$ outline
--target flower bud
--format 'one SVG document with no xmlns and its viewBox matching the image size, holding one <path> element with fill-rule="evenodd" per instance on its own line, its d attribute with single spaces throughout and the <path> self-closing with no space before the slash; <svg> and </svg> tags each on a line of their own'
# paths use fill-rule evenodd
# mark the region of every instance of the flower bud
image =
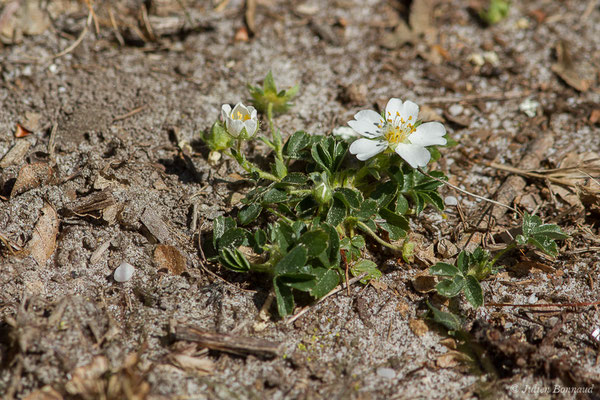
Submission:
<svg viewBox="0 0 600 400">
<path fill-rule="evenodd" d="M 315 185 L 312 191 L 313 196 L 320 205 L 328 205 L 331 201 L 333 196 L 333 192 L 329 185 L 326 181 L 321 181 Z"/>
</svg>

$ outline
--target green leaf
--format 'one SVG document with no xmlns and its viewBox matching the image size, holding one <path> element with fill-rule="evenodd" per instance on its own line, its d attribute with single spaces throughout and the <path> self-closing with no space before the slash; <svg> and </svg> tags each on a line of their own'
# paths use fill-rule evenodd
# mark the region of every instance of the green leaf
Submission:
<svg viewBox="0 0 600 400">
<path fill-rule="evenodd" d="M 458 256 L 456 261 L 456 265 L 460 271 L 463 275 L 467 275 L 469 268 L 469 257 L 467 252 L 465 251 L 461 251 Z"/>
<path fill-rule="evenodd" d="M 376 201 L 371 199 L 366 199 L 361 205 L 358 211 L 354 213 L 355 217 L 360 220 L 367 220 L 371 219 L 376 212 L 378 207 Z"/>
<path fill-rule="evenodd" d="M 365 284 L 369 281 L 373 279 L 378 279 L 382 276 L 382 272 L 377 268 L 377 264 L 372 261 L 363 259 L 354 264 L 350 269 L 354 277 L 355 276 L 359 276 L 366 272 L 367 274 L 362 280 L 361 278 L 361 283 Z"/>
<path fill-rule="evenodd" d="M 476 278 L 470 275 L 466 276 L 466 282 L 464 286 L 464 293 L 467 300 L 475 309 L 483 305 L 484 301 L 483 292 L 481 286 Z"/>
<path fill-rule="evenodd" d="M 340 278 L 338 273 L 334 270 L 323 268 L 315 268 L 314 271 L 316 279 L 315 284 L 311 291 L 311 295 L 316 299 L 321 298 L 327 294 L 336 287 L 339 283 Z"/>
<path fill-rule="evenodd" d="M 396 206 L 396 210 L 395 208 L 396 213 L 401 214 L 399 215 L 404 215 L 408 212 L 409 206 L 407 199 L 403 195 L 399 195 L 397 199 Z"/>
<path fill-rule="evenodd" d="M 438 309 L 433 306 L 427 301 L 426 303 L 433 315 L 433 320 L 447 328 L 450 331 L 460 331 L 462 328 L 462 323 L 458 316 L 454 314 L 448 312 L 444 312 Z"/>
<path fill-rule="evenodd" d="M 556 224 L 543 224 L 542 220 L 537 216 L 528 214 L 526 211 L 523 218 L 523 225 L 522 227 L 523 235 L 518 235 L 516 239 L 517 243 L 522 245 L 528 243 L 536 247 L 540 250 L 552 256 L 558 255 L 558 248 L 555 240 L 567 239 L 569 236 L 562 231 Z"/>
<path fill-rule="evenodd" d="M 429 272 L 431 275 L 442 276 L 446 276 L 453 277 L 456 275 L 460 274 L 460 271 L 453 265 L 447 263 L 439 262 L 429 268 Z"/>
<path fill-rule="evenodd" d="M 363 236 L 356 234 L 358 235 L 354 235 L 351 240 L 351 245 L 356 248 L 358 249 L 362 249 L 363 248 L 367 245 Z"/>
<path fill-rule="evenodd" d="M 263 83 L 263 89 L 266 95 L 267 94 L 277 94 L 277 91 L 273 76 L 271 71 L 269 71 L 266 76 Z"/>
<path fill-rule="evenodd" d="M 294 185 L 303 185 L 307 183 L 308 179 L 308 178 L 305 174 L 298 172 L 291 172 L 286 175 L 282 180 L 283 183 Z"/>
<path fill-rule="evenodd" d="M 340 242 L 339 235 L 335 228 L 331 225 L 327 223 L 321 224 L 321 228 L 325 230 L 328 234 L 328 243 L 327 254 L 330 267 L 336 267 L 340 265 L 341 258 L 340 251 Z"/>
<path fill-rule="evenodd" d="M 315 276 L 313 274 L 303 273 L 304 274 L 299 274 L 280 276 L 280 282 L 291 288 L 305 292 L 311 292 L 315 286 L 316 280 Z"/>
<path fill-rule="evenodd" d="M 292 290 L 290 287 L 281 282 L 279 277 L 275 277 L 273 280 L 273 284 L 275 293 L 278 312 L 281 317 L 284 317 L 292 313 L 294 308 L 294 300 Z"/>
<path fill-rule="evenodd" d="M 240 228 L 233 228 L 226 231 L 218 240 L 218 248 L 220 249 L 228 247 L 238 247 L 244 244 L 247 244 L 247 236 L 246 238 L 247 230 Z"/>
<path fill-rule="evenodd" d="M 312 146 L 311 153 L 313 159 L 323 170 L 331 172 L 332 168 L 333 160 L 331 154 L 327 151 L 322 143 L 319 143 Z"/>
<path fill-rule="evenodd" d="M 347 188 L 339 188 L 334 191 L 334 196 L 344 202 L 344 204 L 350 208 L 358 209 L 362 200 L 362 196 L 358 190 L 351 189 Z"/>
<path fill-rule="evenodd" d="M 321 229 L 320 229 L 307 232 L 300 237 L 298 243 L 307 247 L 308 253 L 307 252 L 308 257 L 316 257 L 327 249 L 329 236 L 328 233 Z"/>
<path fill-rule="evenodd" d="M 255 220 L 260 214 L 262 210 L 262 206 L 256 203 L 245 207 L 241 209 L 238 215 L 238 218 L 240 225 L 244 226 L 249 224 Z"/>
<path fill-rule="evenodd" d="M 237 272 L 248 272 L 250 269 L 250 264 L 246 258 L 238 249 L 225 248 L 220 251 L 219 256 L 219 260 L 221 264 L 227 268 Z"/>
<path fill-rule="evenodd" d="M 404 217 L 393 212 L 385 208 L 381 208 L 379 211 L 380 216 L 385 219 L 387 223 L 401 229 L 406 232 L 410 229 L 408 220 Z"/>
<path fill-rule="evenodd" d="M 303 131 L 298 131 L 292 134 L 285 144 L 283 148 L 283 154 L 288 157 L 296 159 L 301 158 L 301 152 L 309 146 L 311 141 L 310 139 L 310 135 Z"/>
<path fill-rule="evenodd" d="M 346 217 L 346 207 L 344 203 L 340 200 L 338 198 L 334 198 L 331 206 L 327 214 L 326 221 L 329 225 L 335 226 L 339 225 Z"/>
<path fill-rule="evenodd" d="M 369 197 L 377 202 L 378 207 L 387 207 L 388 205 L 393 199 L 397 195 L 398 186 L 395 182 L 389 181 L 382 184 L 377 186 L 377 187 Z"/>
<path fill-rule="evenodd" d="M 439 294 L 446 297 L 450 298 L 454 297 L 460 293 L 463 288 L 465 284 L 465 279 L 460 275 L 455 275 L 452 280 L 448 279 L 443 280 L 436 285 L 436 289 Z"/>
<path fill-rule="evenodd" d="M 269 190 L 263 195 L 262 200 L 265 203 L 279 203 L 287 200 L 288 195 L 286 191 L 280 189 L 274 188 L 273 188 Z"/>
<path fill-rule="evenodd" d="M 287 172 L 287 168 L 283 162 L 283 161 L 278 158 L 275 158 L 275 164 L 271 164 L 274 165 L 274 171 L 276 176 L 281 179 L 282 178 L 286 176 Z"/>
<path fill-rule="evenodd" d="M 274 270 L 276 275 L 280 275 L 297 273 L 300 269 L 306 265 L 307 261 L 307 249 L 302 246 L 296 246 L 279 261 L 276 265 Z"/>
<path fill-rule="evenodd" d="M 233 218 L 229 217 L 217 216 L 213 223 L 213 245 L 216 250 L 218 241 L 225 232 L 230 229 L 236 227 L 236 224 Z"/>
</svg>

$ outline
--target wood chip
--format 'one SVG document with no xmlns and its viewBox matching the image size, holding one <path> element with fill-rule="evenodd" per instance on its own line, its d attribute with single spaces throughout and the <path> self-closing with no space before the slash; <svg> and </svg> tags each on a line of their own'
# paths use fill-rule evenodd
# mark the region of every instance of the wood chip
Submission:
<svg viewBox="0 0 600 400">
<path fill-rule="evenodd" d="M 271 357 L 279 357 L 282 353 L 282 344 L 283 343 L 231 334 L 223 334 L 205 331 L 194 327 L 182 325 L 176 325 L 175 336 L 177 340 L 182 340 L 195 342 L 209 349 L 213 350 L 222 351 L 239 355 L 244 355 L 253 354 L 258 356 Z"/>
<path fill-rule="evenodd" d="M 534 170 L 539 168 L 541 161 L 547 156 L 548 152 L 552 147 L 554 143 L 554 139 L 552 135 L 548 134 L 542 134 L 529 145 L 518 165 L 519 168 L 526 170 Z M 517 196 L 522 193 L 526 185 L 525 179 L 519 176 L 511 175 L 506 180 L 499 188 L 495 195 L 495 200 L 505 204 L 510 205 Z M 492 211 L 492 216 L 498 220 L 507 213 L 507 209 L 503 207 L 495 207 Z M 481 223 L 485 224 L 488 223 L 484 221 Z"/>
<path fill-rule="evenodd" d="M 27 245 L 27 249 L 29 253 L 36 261 L 40 265 L 44 265 L 53 253 L 56 246 L 56 238 L 58 234 L 59 226 L 59 220 L 56 211 L 52 205 L 46 203 L 42 209 L 42 214 L 38 220 L 35 227 L 31 238 Z"/>
<path fill-rule="evenodd" d="M 593 68 L 586 63 L 581 62 L 576 65 L 569 50 L 569 46 L 566 42 L 561 40 L 557 44 L 556 48 L 557 56 L 557 62 L 551 68 L 555 73 L 569 85 L 579 91 L 584 92 L 589 89 L 594 79 L 594 75 Z"/>
<path fill-rule="evenodd" d="M 17 140 L 13 147 L 4 155 L 0 162 L 0 168 L 5 168 L 12 165 L 17 165 L 23 160 L 27 153 L 31 145 L 31 143 L 27 140 Z"/>
<path fill-rule="evenodd" d="M 148 231 L 155 237 L 158 242 L 168 244 L 173 243 L 172 236 L 168 226 L 159 214 L 151 207 L 147 207 L 141 215 L 140 220 Z"/>
<path fill-rule="evenodd" d="M 93 193 L 79 200 L 72 206 L 68 209 L 74 214 L 80 216 L 90 216 L 94 218 L 100 218 L 102 212 L 109 207 L 117 204 L 115 199 L 110 190 L 107 189 L 102 191 Z"/>
</svg>

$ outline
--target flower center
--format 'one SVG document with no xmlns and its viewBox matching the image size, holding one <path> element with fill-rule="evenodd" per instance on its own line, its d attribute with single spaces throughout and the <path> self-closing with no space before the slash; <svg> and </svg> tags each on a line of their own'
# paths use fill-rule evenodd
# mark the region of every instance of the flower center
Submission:
<svg viewBox="0 0 600 400">
<path fill-rule="evenodd" d="M 401 118 L 399 113 L 397 112 L 393 119 L 392 116 L 389 112 L 384 126 L 382 127 L 384 131 L 384 136 L 390 144 L 394 144 L 407 143 L 409 135 L 413 133 L 416 129 L 413 123 L 410 123 L 412 116 L 409 116 L 408 121 L 406 121 L 402 118 Z"/>
<path fill-rule="evenodd" d="M 232 114 L 232 119 L 243 120 L 241 121 L 246 121 L 252 118 L 250 116 L 249 114 L 242 114 L 241 112 L 237 111 L 237 113 L 233 115 Z"/>
</svg>

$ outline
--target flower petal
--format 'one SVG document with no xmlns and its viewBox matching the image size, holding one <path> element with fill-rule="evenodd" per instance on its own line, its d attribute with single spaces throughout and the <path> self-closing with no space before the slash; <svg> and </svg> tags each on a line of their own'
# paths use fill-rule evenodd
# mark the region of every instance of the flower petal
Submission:
<svg viewBox="0 0 600 400">
<path fill-rule="evenodd" d="M 228 125 L 227 126 L 228 131 L 232 136 L 237 138 L 240 134 L 241 130 L 244 128 L 244 124 L 241 120 L 237 119 L 232 119 Z"/>
<path fill-rule="evenodd" d="M 401 143 L 396 146 L 395 150 L 397 154 L 401 157 L 413 168 L 422 167 L 426 166 L 430 159 L 430 154 L 428 150 L 424 147 L 416 144 L 411 144 Z"/>
<path fill-rule="evenodd" d="M 400 118 L 407 122 L 414 125 L 417 121 L 419 110 L 419 106 L 415 103 L 408 100 L 404 102 L 402 109 L 399 112 Z"/>
<path fill-rule="evenodd" d="M 380 114 L 372 110 L 362 110 L 355 114 L 354 118 L 358 121 L 362 121 L 363 120 L 367 121 L 376 125 L 385 122 L 383 119 Z"/>
<path fill-rule="evenodd" d="M 232 111 L 232 117 L 234 118 L 236 117 L 238 112 L 243 116 L 245 115 L 249 115 L 248 109 L 242 102 L 236 104 Z"/>
<path fill-rule="evenodd" d="M 231 106 L 228 104 L 223 104 L 222 106 L 221 113 L 223 121 L 224 121 L 231 116 Z"/>
<path fill-rule="evenodd" d="M 381 130 L 376 123 L 371 122 L 366 120 L 354 120 L 347 122 L 349 126 L 361 135 L 370 138 L 375 138 L 383 135 Z"/>
<path fill-rule="evenodd" d="M 251 119 L 256 119 L 257 117 L 257 110 L 252 106 L 248 106 L 247 108 L 250 115 Z"/>
<path fill-rule="evenodd" d="M 429 122 L 420 125 L 417 127 L 415 132 L 408 137 L 409 141 L 413 144 L 422 146 L 439 145 L 445 145 L 447 141 L 443 136 L 446 134 L 446 130 L 443 124 L 436 122 Z"/>
<path fill-rule="evenodd" d="M 380 153 L 385 150 L 388 146 L 388 142 L 381 140 L 373 140 L 362 138 L 357 140 L 352 143 L 349 149 L 350 153 L 356 155 L 359 160 L 364 161 Z"/>
<path fill-rule="evenodd" d="M 253 119 L 251 119 L 244 122 L 248 136 L 251 137 L 256 133 L 258 126 L 257 120 Z"/>
<path fill-rule="evenodd" d="M 403 108 L 403 104 L 401 99 L 397 98 L 391 98 L 388 102 L 386 106 L 386 111 L 385 116 L 386 120 L 390 120 L 394 121 L 397 116 L 398 115 L 402 113 Z"/>
</svg>

